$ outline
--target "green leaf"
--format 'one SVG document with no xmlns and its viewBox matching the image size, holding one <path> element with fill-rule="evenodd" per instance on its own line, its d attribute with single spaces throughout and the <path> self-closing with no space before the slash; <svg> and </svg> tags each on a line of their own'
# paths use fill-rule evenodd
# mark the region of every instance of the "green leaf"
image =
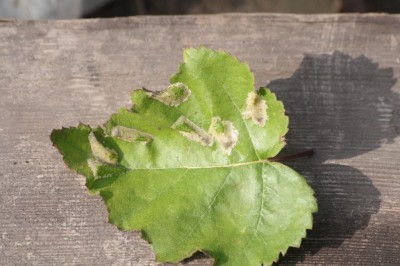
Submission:
<svg viewBox="0 0 400 266">
<path fill-rule="evenodd" d="M 103 126 L 93 129 L 85 125 L 53 131 L 50 137 L 63 156 L 67 165 L 87 178 L 87 186 L 92 193 L 99 192 L 108 206 L 110 222 L 124 230 L 142 230 L 144 236 L 153 246 L 158 261 L 165 262 L 177 262 L 200 250 L 214 257 L 216 265 L 268 265 L 277 260 L 280 253 L 285 254 L 289 246 L 300 247 L 301 239 L 306 236 L 306 229 L 312 229 L 312 213 L 318 211 L 313 191 L 302 176 L 280 163 L 268 161 L 268 158 L 275 157 L 285 144 L 284 137 L 287 131 L 288 119 L 284 114 L 283 104 L 265 87 L 254 92 L 254 79 L 249 67 L 223 51 L 215 51 L 202 47 L 184 50 L 184 61 L 178 73 L 171 77 L 171 85 L 163 92 L 153 92 L 143 89 L 132 91 L 133 106 L 131 110 L 122 109 Z"/>
</svg>

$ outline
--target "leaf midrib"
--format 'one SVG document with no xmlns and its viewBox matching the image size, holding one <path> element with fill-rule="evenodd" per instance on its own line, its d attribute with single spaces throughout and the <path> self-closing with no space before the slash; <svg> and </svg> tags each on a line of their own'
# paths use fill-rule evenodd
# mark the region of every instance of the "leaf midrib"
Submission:
<svg viewBox="0 0 400 266">
<path fill-rule="evenodd" d="M 222 165 L 208 166 L 210 167 L 202 166 L 197 167 L 191 166 L 174 167 L 154 168 L 131 168 L 127 167 L 128 170 L 169 170 L 182 169 L 180 170 L 186 169 L 184 170 L 191 169 L 204 169 L 223 168 L 229 168 L 245 166 L 250 165 L 262 163 L 261 164 L 269 163 L 273 162 L 266 159 L 264 160 L 260 160 L 247 162 L 231 164 Z"/>
</svg>

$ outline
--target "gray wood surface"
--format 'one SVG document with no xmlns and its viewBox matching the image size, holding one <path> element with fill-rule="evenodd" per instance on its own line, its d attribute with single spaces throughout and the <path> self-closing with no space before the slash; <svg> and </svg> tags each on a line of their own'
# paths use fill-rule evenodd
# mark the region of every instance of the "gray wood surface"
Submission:
<svg viewBox="0 0 400 266">
<path fill-rule="evenodd" d="M 0 21 L 0 265 L 155 265 L 154 256 L 149 245 L 136 232 L 122 232 L 107 222 L 107 210 L 99 196 L 88 195 L 82 177 L 68 170 L 48 137 L 52 129 L 77 125 L 79 121 L 93 125 L 105 122 L 108 116 L 121 106 L 130 106 L 129 94 L 132 89 L 143 86 L 156 90 L 166 88 L 170 74 L 176 72 L 182 56 L 182 48 L 201 44 L 218 49 L 225 49 L 248 63 L 255 74 L 256 86 L 269 85 L 285 103 L 291 122 L 286 153 L 312 148 L 316 150 L 314 158 L 287 162 L 307 177 L 318 198 L 320 211 L 315 217 L 315 227 L 300 249 L 292 249 L 279 263 L 283 265 L 307 265 L 314 264 L 337 265 L 400 265 L 400 86 L 397 82 L 400 72 L 400 16 L 376 15 L 327 15 L 305 16 L 279 15 L 236 15 L 149 17 L 124 18 L 107 20 L 32 22 Z M 187 263 L 200 265 L 213 263 L 206 256 L 198 254 Z"/>
</svg>

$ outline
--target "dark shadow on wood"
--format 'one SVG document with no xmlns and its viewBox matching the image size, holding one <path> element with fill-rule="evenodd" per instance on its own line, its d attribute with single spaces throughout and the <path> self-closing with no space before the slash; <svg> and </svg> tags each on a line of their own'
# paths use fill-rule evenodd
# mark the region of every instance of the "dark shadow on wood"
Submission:
<svg viewBox="0 0 400 266">
<path fill-rule="evenodd" d="M 396 81 L 392 68 L 379 68 L 378 64 L 364 56 L 354 58 L 338 51 L 331 55 L 305 55 L 299 67 L 290 78 L 274 80 L 267 85 L 284 103 L 290 118 L 290 129 L 287 136 L 288 144 L 283 153 L 290 153 L 312 148 L 316 150 L 313 158 L 286 163 L 303 174 L 315 191 L 319 206 L 319 212 L 315 215 L 314 229 L 308 232 L 308 238 L 304 240 L 300 249 L 290 248 L 287 255 L 280 260 L 279 265 L 292 265 L 304 260 L 307 255 L 313 255 L 323 247 L 335 248 L 340 246 L 344 240 L 353 236 L 355 232 L 366 228 L 373 214 L 377 213 L 380 207 L 380 194 L 369 178 L 360 171 L 349 166 L 327 163 L 327 160 L 351 158 L 376 149 L 384 143 L 391 143 L 398 134 L 398 121 L 394 121 L 394 113 L 399 110 L 400 97 L 391 90 Z"/>
<path fill-rule="evenodd" d="M 183 260 L 182 263 L 184 265 L 201 265 L 196 263 L 203 260 L 209 260 L 210 258 L 211 257 L 201 251 L 197 251 L 190 257 Z"/>
</svg>

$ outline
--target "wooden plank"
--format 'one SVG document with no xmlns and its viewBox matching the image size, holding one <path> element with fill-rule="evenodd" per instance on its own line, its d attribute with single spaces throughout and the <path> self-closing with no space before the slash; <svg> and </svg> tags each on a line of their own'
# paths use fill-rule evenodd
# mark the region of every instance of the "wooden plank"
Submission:
<svg viewBox="0 0 400 266">
<path fill-rule="evenodd" d="M 316 150 L 315 157 L 288 163 L 305 175 L 316 192 L 321 211 L 315 216 L 315 227 L 300 249 L 291 249 L 280 263 L 306 265 L 312 264 L 345 265 L 361 264 L 400 265 L 400 117 L 400 88 L 396 81 L 400 71 L 400 16 L 376 15 L 319 15 L 313 16 L 228 14 L 207 16 L 136 17 L 105 20 L 49 21 L 0 21 L 0 264 L 7 265 L 23 264 L 154 265 L 154 256 L 149 245 L 134 232 L 121 232 L 107 222 L 107 211 L 99 196 L 87 196 L 83 178 L 68 170 L 49 139 L 51 129 L 77 125 L 78 121 L 94 125 L 102 123 L 122 105 L 129 106 L 129 91 L 145 85 L 148 89 L 157 90 L 167 87 L 169 75 L 175 72 L 181 60 L 182 48 L 201 44 L 218 49 L 225 49 L 248 63 L 255 74 L 257 87 L 268 84 L 286 104 L 291 123 L 286 153 L 311 148 Z M 212 264 L 211 259 L 198 255 L 196 259 L 189 260 L 189 264 L 197 265 Z"/>
</svg>

